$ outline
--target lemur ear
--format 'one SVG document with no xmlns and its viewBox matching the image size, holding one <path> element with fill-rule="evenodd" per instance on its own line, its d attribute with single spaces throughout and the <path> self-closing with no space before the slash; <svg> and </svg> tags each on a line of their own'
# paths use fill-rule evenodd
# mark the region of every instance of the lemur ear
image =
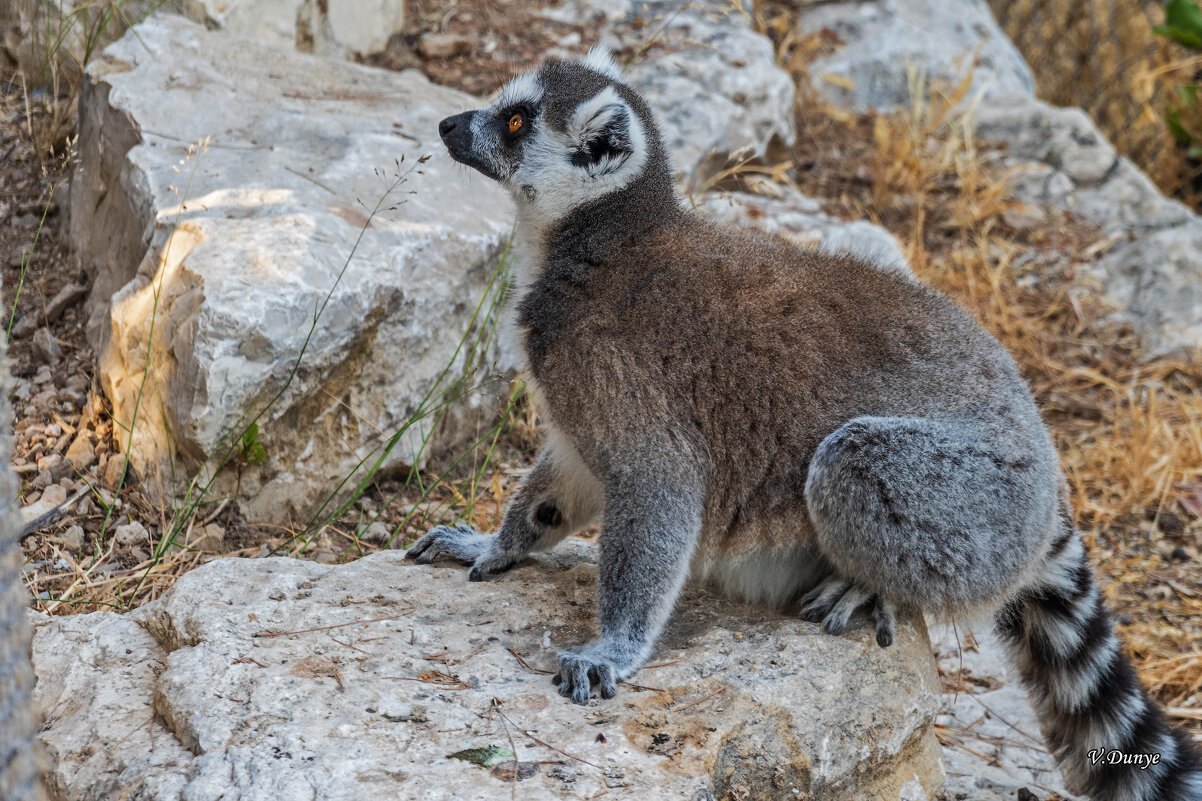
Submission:
<svg viewBox="0 0 1202 801">
<path fill-rule="evenodd" d="M 583 65 L 615 81 L 622 81 L 622 75 L 621 70 L 608 48 L 598 43 L 591 49 L 582 61 Z"/>
<path fill-rule="evenodd" d="M 612 87 L 608 87 L 595 97 L 580 105 L 573 115 L 569 131 L 575 146 L 571 156 L 571 162 L 574 166 L 586 168 L 594 178 L 620 168 L 635 150 L 640 130 L 631 110 Z"/>
</svg>

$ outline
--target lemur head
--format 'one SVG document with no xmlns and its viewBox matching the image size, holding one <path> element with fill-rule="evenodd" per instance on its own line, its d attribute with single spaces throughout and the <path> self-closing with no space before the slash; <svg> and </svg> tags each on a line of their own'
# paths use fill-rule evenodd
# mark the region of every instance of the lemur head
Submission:
<svg viewBox="0 0 1202 801">
<path fill-rule="evenodd" d="M 646 179 L 670 177 L 670 168 L 648 107 L 639 95 L 621 81 L 621 72 L 606 51 L 596 48 L 577 63 L 553 60 L 512 80 L 490 106 L 443 119 L 438 129 L 451 157 L 506 186 L 527 218 L 544 225 L 555 222 L 577 208 Z"/>
</svg>

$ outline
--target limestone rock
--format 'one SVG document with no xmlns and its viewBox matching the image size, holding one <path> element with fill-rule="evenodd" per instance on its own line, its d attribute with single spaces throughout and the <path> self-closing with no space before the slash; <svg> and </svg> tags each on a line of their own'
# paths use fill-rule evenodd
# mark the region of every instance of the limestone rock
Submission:
<svg viewBox="0 0 1202 801">
<path fill-rule="evenodd" d="M 1144 352 L 1151 356 L 1190 351 L 1202 344 L 1202 220 L 1184 205 L 1163 196 L 1149 178 L 1127 159 L 1118 155 L 1090 118 L 1080 109 L 1055 108 L 1033 98 L 1014 96 L 996 104 L 982 104 L 975 113 L 977 136 L 1003 143 L 1012 176 L 1011 189 L 1019 200 L 1067 211 L 1097 226 L 1118 243 L 1089 268 L 1122 319 L 1129 321 L 1140 335 Z"/>
<path fill-rule="evenodd" d="M 404 0 L 373 0 L 367 3 L 356 0 L 186 0 L 183 7 L 189 17 L 207 27 L 254 38 L 280 48 L 337 57 L 370 54 L 384 49 L 391 35 L 400 31 L 404 20 Z"/>
<path fill-rule="evenodd" d="M 110 613 L 36 620 L 34 659 L 57 796 L 65 800 L 106 797 L 117 786 L 137 798 L 242 801 L 253 799 L 478 799 L 504 797 L 511 791 L 500 774 L 447 756 L 473 748 L 515 748 L 520 765 L 519 797 L 535 800 L 588 797 L 604 792 L 612 799 L 743 797 L 928 799 L 943 780 L 932 725 L 939 691 L 922 622 L 903 621 L 894 647 L 880 650 L 864 622 L 843 638 L 826 635 L 800 620 L 718 600 L 699 588 L 687 591 L 654 658 L 612 699 L 577 708 L 560 697 L 542 670 L 553 667 L 557 650 L 593 636 L 593 545 L 570 539 L 554 552 L 533 558 L 491 583 L 469 583 L 463 570 L 452 565 L 414 566 L 396 552 L 381 552 L 337 568 L 280 558 L 216 560 L 184 575 L 168 595 L 124 617 Z"/>
<path fill-rule="evenodd" d="M 47 667 L 39 673 L 33 702 L 50 725 L 41 738 L 47 747 L 48 783 L 56 798 L 99 799 L 133 797 L 153 799 L 182 798 L 187 770 L 196 757 L 167 731 L 154 715 L 155 678 L 168 654 L 132 616 L 101 612 L 57 617 L 31 615 L 35 625 L 45 633 L 33 643 L 33 662 Z M 120 742 L 120 754 L 109 748 Z"/>
<path fill-rule="evenodd" d="M 771 161 L 796 141 L 793 108 L 795 89 L 789 74 L 777 66 L 772 41 L 752 28 L 750 3 L 710 0 L 684 4 L 671 0 L 571 0 L 545 13 L 556 18 L 581 22 L 600 16 L 601 41 L 613 48 L 638 52 L 625 77 L 643 93 L 656 115 L 675 166 L 688 188 L 699 189 L 729 155 L 742 150 L 750 157 Z M 658 32 L 649 39 L 648 31 Z"/>
<path fill-rule="evenodd" d="M 1051 168 L 1053 172 L 1042 174 L 1042 181 L 1031 182 L 1021 180 L 1015 184 L 1016 195 L 1025 202 L 1051 202 L 1108 231 L 1146 231 L 1183 223 L 1195 216 L 1182 203 L 1165 198 L 1147 176 L 1126 158 L 1119 156 L 1103 134 L 1083 110 L 1074 108 L 1057 108 L 1031 97 L 1013 95 L 977 107 L 974 117 L 977 135 L 981 138 L 1004 143 L 1008 157 L 1015 161 L 1017 170 L 1032 170 L 1024 161 Z"/>
<path fill-rule="evenodd" d="M 910 69 L 927 79 L 942 79 L 958 83 L 977 56 L 977 65 L 973 71 L 973 93 L 983 92 L 987 99 L 1014 92 L 1033 95 L 1035 91 L 1034 77 L 1024 59 L 997 24 L 985 0 L 852 0 L 803 6 L 798 18 L 799 30 L 806 33 L 827 29 L 836 34 L 841 44 L 833 54 L 818 59 L 809 67 L 818 88 L 840 105 L 857 110 L 890 110 L 910 104 Z"/>
<path fill-rule="evenodd" d="M 1119 315 L 1132 322 L 1143 335 L 1144 349 L 1152 355 L 1191 351 L 1202 345 L 1202 219 L 1195 218 L 1190 223 L 1154 232 L 1116 246 L 1091 267 L 1091 271 L 1104 285 L 1107 299 L 1117 307 Z"/>
<path fill-rule="evenodd" d="M 96 461 L 96 454 L 89 435 L 85 432 L 80 432 L 73 441 L 66 452 L 66 458 L 76 473 L 84 474 Z"/>
<path fill-rule="evenodd" d="M 84 541 L 84 531 L 82 527 L 78 525 L 72 525 L 63 532 L 57 535 L 56 539 L 70 552 L 78 552 L 82 546 Z"/>
<path fill-rule="evenodd" d="M 898 270 L 912 277 L 912 271 L 898 242 L 887 230 L 866 221 L 845 221 L 823 213 L 817 201 L 791 189 L 781 189 L 780 197 L 774 198 L 740 192 L 708 193 L 699 199 L 695 208 L 699 213 L 725 223 L 756 228 L 782 236 L 805 248 L 816 248 L 833 252 L 846 251 L 865 258 L 886 268 Z"/>
<path fill-rule="evenodd" d="M 1003 649 L 989 624 L 969 626 L 931 625 L 932 638 L 941 673 L 953 677 L 964 671 L 967 675 L 965 689 L 958 693 L 944 692 L 945 705 L 939 717 L 945 735 L 959 743 L 944 749 L 945 767 L 948 777 L 943 795 L 949 799 L 963 798 L 975 801 L 1014 801 L 1022 788 L 1035 789 L 1040 798 L 1054 792 L 1066 801 L 1078 798 L 1064 789 L 1064 782 L 1042 738 L 1038 720 L 1015 671 L 1008 667 Z M 970 635 L 975 640 L 976 648 L 961 647 Z M 982 753 L 994 761 L 988 762 L 977 755 Z"/>
<path fill-rule="evenodd" d="M 97 50 L 123 35 L 129 25 L 141 20 L 161 3 L 154 0 L 123 0 L 119 6 L 99 6 L 65 0 L 5 0 L 0 5 L 0 66 L 21 70 L 34 87 L 51 78 L 46 69 L 47 54 L 51 55 L 66 75 L 77 77 L 90 45 Z"/>
<path fill-rule="evenodd" d="M 258 425 L 268 461 L 243 473 L 242 485 L 252 520 L 302 518 L 413 414 L 449 363 L 497 266 L 511 230 L 512 210 L 506 194 L 488 180 L 467 181 L 437 140 L 437 121 L 476 102 L 461 93 L 432 85 L 414 71 L 397 74 L 280 51 L 244 38 L 208 31 L 172 15 L 158 15 L 106 50 L 90 67 L 81 103 L 80 165 L 71 188 L 70 242 L 95 277 L 88 331 L 100 360 L 100 379 L 117 419 L 128 425 L 141 388 L 143 408 L 157 411 L 139 415 L 132 456 L 140 475 L 157 462 L 167 470 L 171 449 L 189 473 L 222 449 L 277 392 L 288 388 Z M 478 409 L 492 415 L 497 392 L 478 391 L 454 407 L 438 432 L 416 425 L 396 444 L 385 465 L 409 464 L 423 454 L 422 437 L 450 446 L 476 431 L 469 418 Z M 364 228 L 403 156 L 408 180 Z M 287 383 L 318 309 L 333 289 L 295 377 Z"/>
</svg>

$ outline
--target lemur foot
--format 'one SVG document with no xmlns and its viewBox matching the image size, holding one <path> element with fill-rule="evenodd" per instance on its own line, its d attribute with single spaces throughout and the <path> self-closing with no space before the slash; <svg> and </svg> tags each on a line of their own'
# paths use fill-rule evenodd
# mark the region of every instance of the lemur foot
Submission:
<svg viewBox="0 0 1202 801">
<path fill-rule="evenodd" d="M 552 679 L 552 683 L 558 686 L 559 695 L 569 698 L 576 704 L 583 705 L 588 703 L 591 686 L 597 684 L 601 697 L 607 699 L 614 697 L 617 692 L 617 683 L 634 671 L 622 669 L 621 665 L 625 662 L 615 650 L 598 641 L 585 646 L 561 652 L 558 656 L 559 670 Z"/>
<path fill-rule="evenodd" d="M 441 557 L 445 556 L 473 565 L 469 575 L 469 581 L 481 581 L 506 570 L 514 564 L 512 560 L 500 559 L 492 555 L 494 536 L 481 534 L 465 522 L 461 522 L 454 526 L 438 526 L 432 529 L 415 543 L 406 553 L 406 558 L 414 558 L 418 564 L 428 564 Z"/>
<path fill-rule="evenodd" d="M 896 618 L 894 606 L 880 595 L 872 594 L 845 580 L 833 577 L 821 582 L 801 600 L 802 618 L 814 623 L 820 623 L 827 632 L 836 635 L 843 634 L 853 613 L 864 606 L 870 605 L 876 629 L 876 640 L 879 646 L 888 647 L 894 642 L 896 630 Z"/>
</svg>

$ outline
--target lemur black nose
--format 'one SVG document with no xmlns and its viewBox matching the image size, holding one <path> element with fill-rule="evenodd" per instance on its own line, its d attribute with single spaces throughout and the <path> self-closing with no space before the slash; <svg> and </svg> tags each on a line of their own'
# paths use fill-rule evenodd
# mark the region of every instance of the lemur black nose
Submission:
<svg viewBox="0 0 1202 801">
<path fill-rule="evenodd" d="M 457 117 L 449 117 L 440 121 L 438 128 L 440 136 L 445 138 L 450 133 L 454 130 L 458 122 Z"/>
</svg>

